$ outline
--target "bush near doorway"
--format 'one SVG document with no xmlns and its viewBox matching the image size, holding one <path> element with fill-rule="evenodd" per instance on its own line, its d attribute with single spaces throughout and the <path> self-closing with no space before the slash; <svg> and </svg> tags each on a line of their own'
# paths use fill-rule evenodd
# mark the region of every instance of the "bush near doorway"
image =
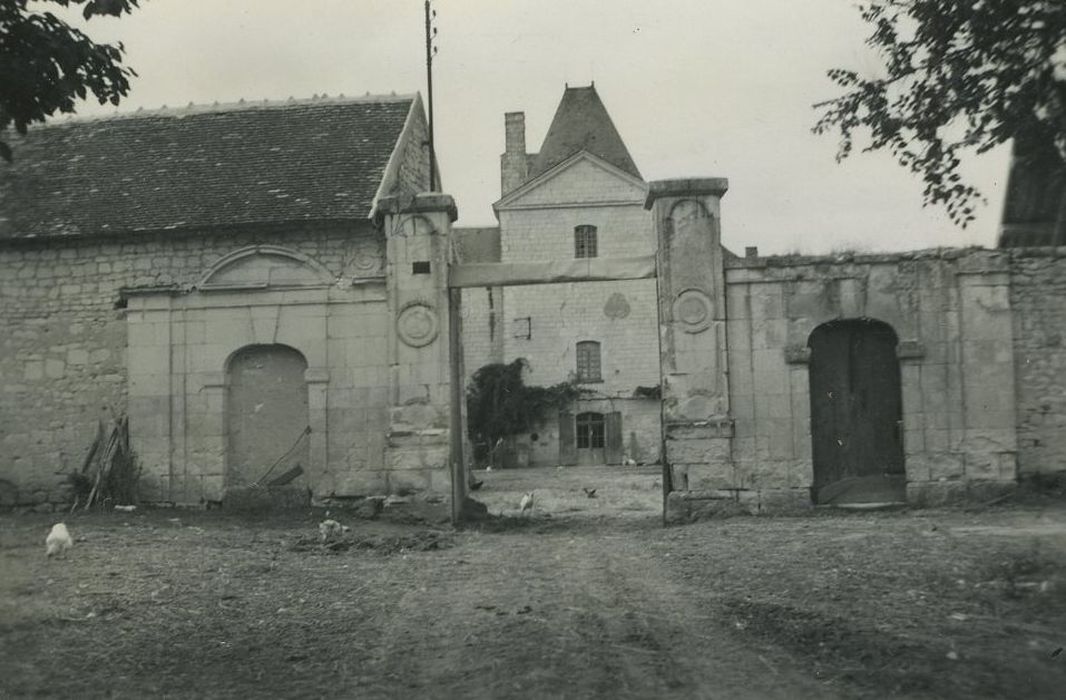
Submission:
<svg viewBox="0 0 1066 700">
<path fill-rule="evenodd" d="M 494 446 L 502 440 L 531 430 L 548 416 L 550 411 L 556 411 L 568 406 L 582 394 L 583 390 L 572 380 L 546 387 L 524 385 L 523 372 L 527 365 L 524 359 L 520 358 L 508 364 L 488 364 L 474 373 L 467 391 L 468 436 L 474 446 L 474 458 L 477 463 L 484 463 Z"/>
</svg>

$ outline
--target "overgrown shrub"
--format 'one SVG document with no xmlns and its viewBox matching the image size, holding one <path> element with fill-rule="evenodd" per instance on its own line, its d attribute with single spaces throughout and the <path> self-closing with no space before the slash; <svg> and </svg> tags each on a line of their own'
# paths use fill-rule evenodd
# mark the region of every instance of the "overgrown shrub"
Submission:
<svg viewBox="0 0 1066 700">
<path fill-rule="evenodd" d="M 468 436 L 473 444 L 477 461 L 482 462 L 498 442 L 513 435 L 529 431 L 548 416 L 550 411 L 556 411 L 566 407 L 581 395 L 582 391 L 573 381 L 563 382 L 549 387 L 525 386 L 522 375 L 527 362 L 520 358 L 511 363 L 486 365 L 475 372 L 467 391 Z"/>
</svg>

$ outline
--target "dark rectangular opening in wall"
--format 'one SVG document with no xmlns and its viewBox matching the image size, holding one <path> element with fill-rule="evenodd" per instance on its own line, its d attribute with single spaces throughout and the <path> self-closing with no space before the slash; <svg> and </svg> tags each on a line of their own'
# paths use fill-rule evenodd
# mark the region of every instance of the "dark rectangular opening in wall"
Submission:
<svg viewBox="0 0 1066 700">
<path fill-rule="evenodd" d="M 412 263 L 412 274 L 430 274 L 431 270 L 430 263 L 429 261 L 417 261 Z"/>
</svg>

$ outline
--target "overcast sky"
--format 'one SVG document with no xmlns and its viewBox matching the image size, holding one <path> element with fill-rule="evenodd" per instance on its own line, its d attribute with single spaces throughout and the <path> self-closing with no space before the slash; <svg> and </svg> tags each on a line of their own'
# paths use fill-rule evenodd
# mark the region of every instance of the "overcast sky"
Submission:
<svg viewBox="0 0 1066 700">
<path fill-rule="evenodd" d="M 439 46 L 434 73 L 437 152 L 445 190 L 457 199 L 461 226 L 495 223 L 490 204 L 499 198 L 499 155 L 503 149 L 503 113 L 526 111 L 528 149 L 537 151 L 566 85 L 594 84 L 646 180 L 696 175 L 728 177 L 731 187 L 723 203 L 723 242 L 737 251 L 754 244 L 764 253 L 888 250 L 963 245 L 994 246 L 1007 163 L 1005 148 L 965 163 L 966 171 L 989 201 L 966 231 L 954 227 L 940 210 L 921 208 L 921 183 L 884 154 L 856 154 L 840 165 L 835 162 L 836 139 L 809 132 L 817 117 L 811 105 L 838 93 L 824 74 L 834 66 L 877 72 L 878 62 L 862 44 L 868 32 L 853 2 L 838 0 L 435 0 Z M 95 38 L 125 42 L 128 63 L 140 74 L 120 111 L 204 103 L 346 94 L 425 92 L 422 0 L 143 0 L 141 9 L 119 20 L 95 19 L 88 25 Z M 99 114 L 102 108 L 87 105 L 80 113 Z"/>
</svg>

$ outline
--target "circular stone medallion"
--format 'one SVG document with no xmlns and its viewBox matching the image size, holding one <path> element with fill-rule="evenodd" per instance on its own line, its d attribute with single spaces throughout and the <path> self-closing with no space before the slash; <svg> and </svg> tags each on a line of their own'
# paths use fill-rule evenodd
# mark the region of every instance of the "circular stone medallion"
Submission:
<svg viewBox="0 0 1066 700">
<path fill-rule="evenodd" d="M 355 269 L 364 274 L 368 273 L 375 272 L 380 268 L 381 263 L 379 251 L 369 246 L 365 246 L 358 249 L 355 253 L 352 263 Z"/>
<path fill-rule="evenodd" d="M 708 295 L 699 290 L 690 289 L 682 292 L 677 296 L 673 305 L 674 318 L 682 324 L 683 330 L 689 333 L 699 333 L 709 328 L 713 319 L 712 302 Z"/>
<path fill-rule="evenodd" d="M 433 342 L 438 335 L 439 327 L 438 316 L 433 308 L 424 303 L 416 302 L 407 306 L 401 311 L 397 320 L 397 331 L 400 338 L 404 343 L 412 347 L 423 347 Z"/>
</svg>

